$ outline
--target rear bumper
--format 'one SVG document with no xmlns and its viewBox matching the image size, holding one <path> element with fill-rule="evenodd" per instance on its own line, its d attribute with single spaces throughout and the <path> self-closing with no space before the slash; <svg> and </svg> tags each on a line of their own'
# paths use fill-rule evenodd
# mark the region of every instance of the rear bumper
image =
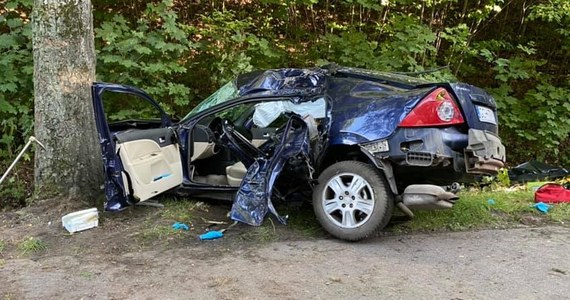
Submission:
<svg viewBox="0 0 570 300">
<path fill-rule="evenodd" d="M 505 149 L 499 137 L 492 133 L 484 130 L 470 129 L 466 133 L 453 127 L 445 128 L 400 128 L 387 140 L 388 146 L 384 147 L 385 151 L 373 151 L 366 144 L 362 144 L 363 151 L 376 160 L 389 160 L 394 166 L 396 173 L 405 173 L 405 177 L 411 179 L 415 178 L 421 181 L 438 177 L 447 178 L 441 182 L 449 182 L 453 179 L 458 179 L 467 174 L 485 174 L 492 175 L 497 174 L 498 170 L 504 166 L 505 158 Z M 433 171 L 444 169 L 450 170 L 446 172 L 438 172 L 436 177 Z"/>
<path fill-rule="evenodd" d="M 468 136 L 468 145 L 465 149 L 464 153 L 465 157 L 465 164 L 467 173 L 480 174 L 497 174 L 499 169 L 503 167 L 506 159 L 505 147 L 503 145 L 499 137 L 489 132 L 481 130 L 469 129 Z"/>
</svg>

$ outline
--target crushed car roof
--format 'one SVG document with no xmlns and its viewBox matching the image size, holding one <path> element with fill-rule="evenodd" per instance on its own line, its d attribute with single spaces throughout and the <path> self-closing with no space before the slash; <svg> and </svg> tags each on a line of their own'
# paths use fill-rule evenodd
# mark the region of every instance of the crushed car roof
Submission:
<svg viewBox="0 0 570 300">
<path fill-rule="evenodd" d="M 395 86 L 400 88 L 409 89 L 430 83 L 421 79 L 400 74 L 395 73 L 381 72 L 355 68 L 340 67 L 336 65 L 328 65 L 323 67 L 309 68 L 305 69 L 293 68 L 276 69 L 261 71 L 256 71 L 240 75 L 236 79 L 235 83 L 238 88 L 240 96 L 252 95 L 283 96 L 293 95 L 298 96 L 306 96 L 322 94 L 325 88 L 326 80 L 327 76 L 343 77 L 347 77 L 383 83 Z"/>
</svg>

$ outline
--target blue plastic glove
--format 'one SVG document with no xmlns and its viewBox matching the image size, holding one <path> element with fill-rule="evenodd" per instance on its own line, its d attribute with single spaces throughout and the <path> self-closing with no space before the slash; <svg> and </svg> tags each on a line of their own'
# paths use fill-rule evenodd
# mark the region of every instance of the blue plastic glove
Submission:
<svg viewBox="0 0 570 300">
<path fill-rule="evenodd" d="M 542 202 L 539 202 L 533 205 L 536 209 L 545 214 L 546 214 L 551 207 L 551 206 L 547 204 Z"/>
<path fill-rule="evenodd" d="M 187 225 L 183 223 L 177 222 L 173 224 L 172 227 L 175 230 L 189 230 L 189 229 L 188 225 Z"/>
<path fill-rule="evenodd" d="M 199 239 L 202 240 L 212 240 L 217 239 L 223 237 L 223 233 L 220 231 L 210 231 L 208 232 L 203 234 L 199 236 Z"/>
</svg>

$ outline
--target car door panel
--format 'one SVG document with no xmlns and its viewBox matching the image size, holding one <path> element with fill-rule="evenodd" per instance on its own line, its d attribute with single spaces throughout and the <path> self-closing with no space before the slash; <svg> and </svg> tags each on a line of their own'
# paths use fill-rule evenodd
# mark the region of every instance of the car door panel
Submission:
<svg viewBox="0 0 570 300">
<path fill-rule="evenodd" d="M 105 172 L 105 211 L 119 211 L 139 201 L 144 201 L 181 184 L 183 176 L 182 161 L 176 134 L 172 128 L 172 121 L 156 101 L 143 91 L 133 87 L 107 83 L 94 83 L 92 87 L 92 97 L 95 117 Z M 121 110 L 127 114 L 120 114 Z"/>
<path fill-rule="evenodd" d="M 127 173 L 130 179 L 130 187 L 133 192 L 133 196 L 140 201 L 144 201 L 156 195 L 179 185 L 182 183 L 182 167 L 178 145 L 175 140 L 173 130 L 169 128 L 159 128 L 155 129 L 139 130 L 123 132 L 116 134 L 118 154 L 122 162 L 125 173 Z"/>
</svg>

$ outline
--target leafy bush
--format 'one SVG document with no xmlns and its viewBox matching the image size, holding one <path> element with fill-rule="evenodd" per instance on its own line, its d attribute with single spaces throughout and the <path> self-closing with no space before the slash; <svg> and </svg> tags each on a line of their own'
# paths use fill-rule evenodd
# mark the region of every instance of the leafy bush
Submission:
<svg viewBox="0 0 570 300">
<path fill-rule="evenodd" d="M 213 91 L 238 74 L 257 69 L 304 66 L 330 62 L 385 71 L 420 72 L 442 66 L 449 67 L 438 72 L 420 75 L 431 80 L 461 80 L 487 89 L 497 99 L 500 121 L 500 133 L 507 147 L 509 162 L 517 163 L 534 157 L 561 164 L 570 163 L 570 103 L 570 78 L 567 71 L 570 66 L 570 3 L 565 0 L 537 1 L 533 2 L 493 0 L 479 1 L 342 0 L 337 1 L 297 0 L 220 1 L 216 0 L 207 2 L 163 0 L 131 2 L 103 0 L 93 0 L 98 80 L 134 85 L 144 89 L 172 114 L 182 116 Z M 32 0 L 6 0 L 0 8 L 0 148 L 0 166 L 7 166 L 32 132 L 33 124 L 33 68 L 30 19 Z M 9 195 L 27 195 L 31 184 L 18 178 L 0 189 L 0 197 L 4 200 Z M 31 168 L 26 167 L 13 175 L 28 178 Z"/>
<path fill-rule="evenodd" d="M 31 9 L 31 1 L 8 1 L 4 9 L 0 9 L 0 56 L 0 103 L 0 161 L 13 157 L 22 146 L 32 131 L 33 125 L 33 86 L 32 79 L 33 69 L 30 20 L 28 16 Z"/>
</svg>

